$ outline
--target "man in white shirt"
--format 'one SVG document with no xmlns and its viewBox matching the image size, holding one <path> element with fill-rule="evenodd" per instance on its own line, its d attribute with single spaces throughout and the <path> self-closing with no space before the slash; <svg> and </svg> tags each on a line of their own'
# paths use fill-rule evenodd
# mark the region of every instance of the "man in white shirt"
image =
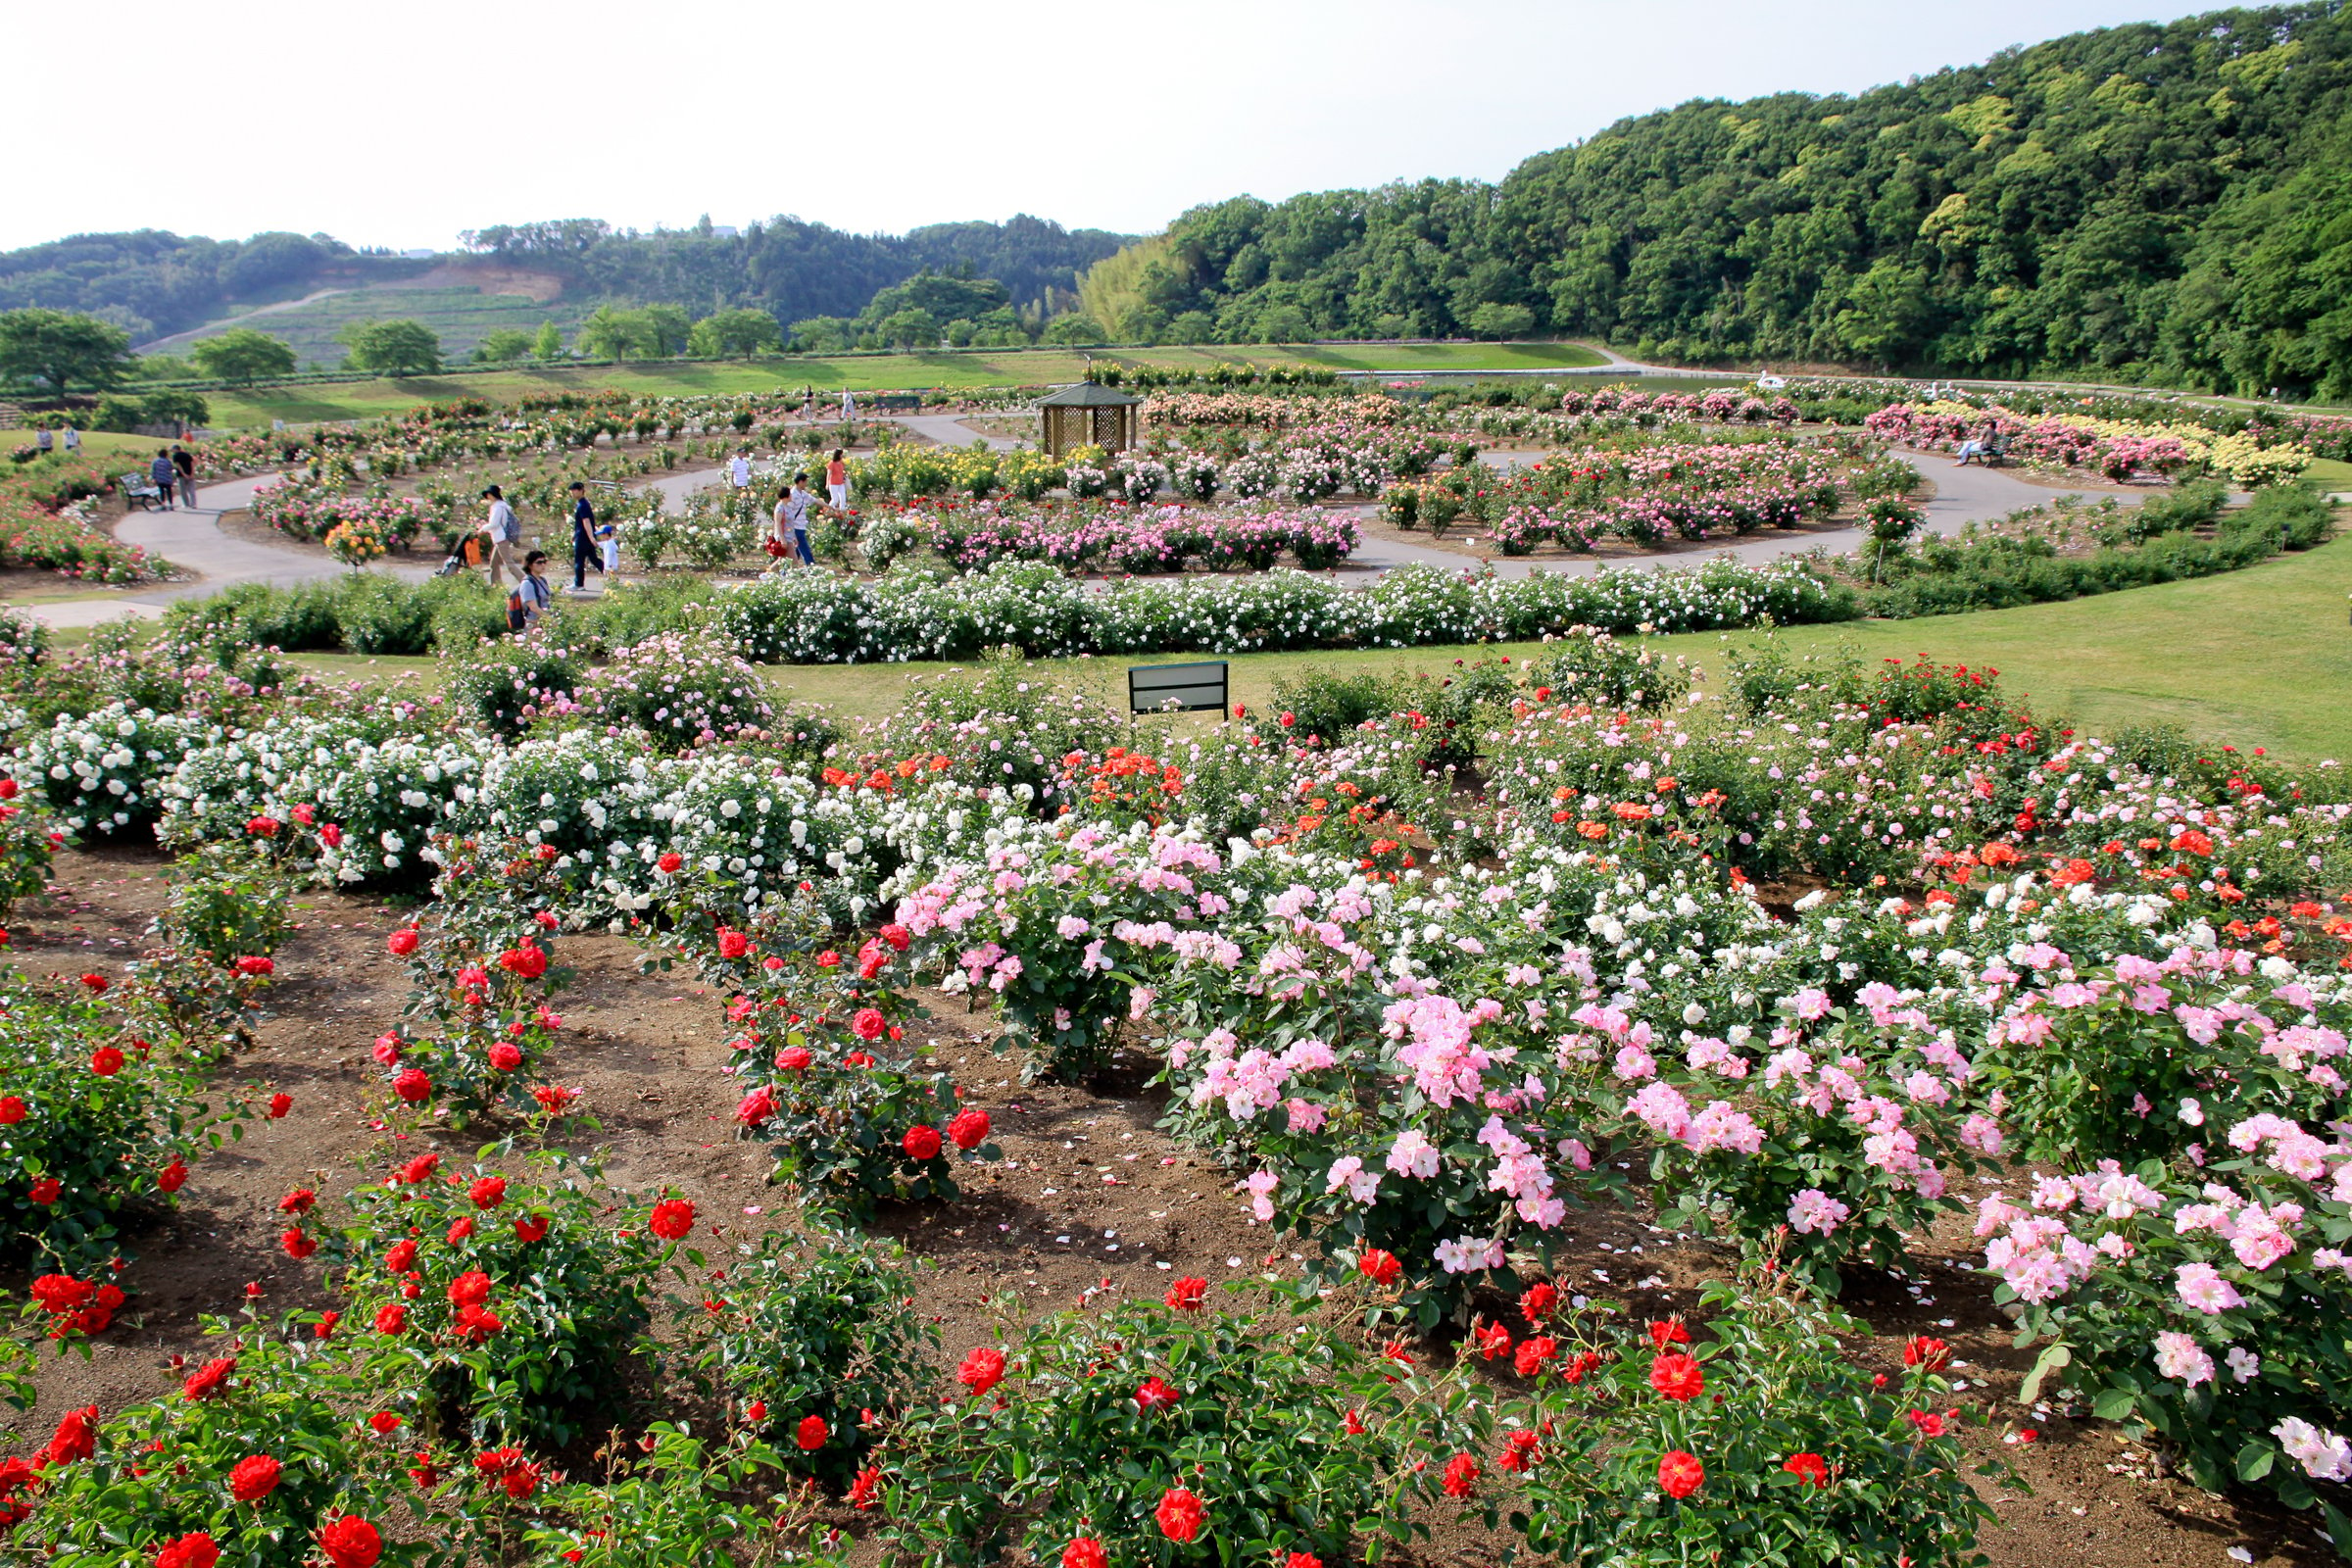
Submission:
<svg viewBox="0 0 2352 1568">
<path fill-rule="evenodd" d="M 730 484 L 738 490 L 750 488 L 752 480 L 752 466 L 750 459 L 750 447 L 740 448 L 729 464 Z"/>
<path fill-rule="evenodd" d="M 502 569 L 511 569 L 519 585 L 525 573 L 515 548 L 520 538 L 519 522 L 511 505 L 504 499 L 501 486 L 494 484 L 485 489 L 483 496 L 490 504 L 481 530 L 485 537 L 490 586 L 496 587 L 502 582 Z"/>
<path fill-rule="evenodd" d="M 854 422 L 857 416 L 857 403 L 852 391 L 845 387 L 841 399 L 841 416 L 844 422 Z"/>
</svg>

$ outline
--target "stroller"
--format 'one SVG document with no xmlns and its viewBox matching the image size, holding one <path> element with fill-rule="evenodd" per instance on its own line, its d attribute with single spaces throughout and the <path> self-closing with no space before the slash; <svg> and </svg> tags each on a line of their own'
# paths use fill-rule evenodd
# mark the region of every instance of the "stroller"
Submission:
<svg viewBox="0 0 2352 1568">
<path fill-rule="evenodd" d="M 468 536 L 440 565 L 432 575 L 436 579 L 450 577 L 471 567 L 478 567 L 481 564 L 481 545 L 478 538 Z"/>
</svg>

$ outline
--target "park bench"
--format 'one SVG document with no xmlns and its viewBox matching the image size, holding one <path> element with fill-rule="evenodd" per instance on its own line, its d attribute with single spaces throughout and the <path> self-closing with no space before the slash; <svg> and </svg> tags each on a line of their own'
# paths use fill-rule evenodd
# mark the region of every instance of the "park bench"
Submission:
<svg viewBox="0 0 2352 1568">
<path fill-rule="evenodd" d="M 160 510 L 167 498 L 147 474 L 130 471 L 120 476 L 120 487 L 127 504 L 145 510 Z"/>
<path fill-rule="evenodd" d="M 1984 466 L 1998 466 L 2004 464 L 2010 448 L 2011 438 L 2007 433 L 2000 433 L 1990 438 L 1981 459 Z"/>
<path fill-rule="evenodd" d="M 919 394 L 886 394 L 874 397 L 872 406 L 876 412 L 885 413 L 899 412 L 918 414 L 924 401 Z"/>
</svg>

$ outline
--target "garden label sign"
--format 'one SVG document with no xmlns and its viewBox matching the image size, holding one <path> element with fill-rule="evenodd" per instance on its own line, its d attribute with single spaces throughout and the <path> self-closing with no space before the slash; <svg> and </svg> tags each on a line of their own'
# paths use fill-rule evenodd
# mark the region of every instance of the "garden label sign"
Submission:
<svg viewBox="0 0 2352 1568">
<path fill-rule="evenodd" d="M 1160 711 L 1173 706 L 1180 711 L 1216 710 L 1223 712 L 1227 708 L 1228 662 L 1213 661 L 1129 668 L 1130 712 Z"/>
</svg>

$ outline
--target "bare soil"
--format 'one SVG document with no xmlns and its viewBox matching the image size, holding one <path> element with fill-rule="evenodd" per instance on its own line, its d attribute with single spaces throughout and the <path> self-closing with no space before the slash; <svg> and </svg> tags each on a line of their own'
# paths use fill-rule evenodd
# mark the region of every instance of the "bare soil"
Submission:
<svg viewBox="0 0 2352 1568">
<path fill-rule="evenodd" d="M 133 1308 L 82 1357 L 46 1360 L 33 1414 L 0 1414 L 13 1447 L 39 1441 L 62 1409 L 94 1402 L 109 1413 L 172 1388 L 173 1358 L 198 1352 L 202 1314 L 233 1312 L 252 1281 L 274 1310 L 330 1304 L 322 1270 L 282 1255 L 275 1200 L 293 1186 L 317 1186 L 324 1200 L 425 1141 L 469 1160 L 481 1134 L 395 1143 L 370 1114 L 384 1095 L 368 1050 L 405 1001 L 407 973 L 382 943 L 403 914 L 381 901 L 322 893 L 301 896 L 256 1045 L 223 1076 L 290 1093 L 288 1117 L 251 1123 L 242 1142 L 199 1160 L 177 1210 L 133 1237 Z M 899 1208 L 878 1223 L 927 1263 L 917 1300 L 942 1333 L 942 1377 L 988 1330 L 981 1303 L 1011 1292 L 1034 1313 L 1125 1297 L 1155 1299 L 1177 1276 L 1234 1279 L 1292 1270 L 1294 1250 L 1249 1222 L 1229 1172 L 1156 1130 L 1163 1102 L 1137 1061 L 1097 1087 L 1018 1087 L 1018 1060 L 996 1053 L 992 1018 L 934 992 L 909 1031 L 995 1119 L 1005 1161 L 973 1177 L 956 1204 Z M 1908 1274 L 1855 1280 L 1844 1301 L 1873 1331 L 1854 1350 L 1865 1363 L 1894 1368 L 1909 1335 L 1936 1334 L 1954 1346 L 1954 1373 L 1994 1419 L 1973 1442 L 2011 1464 L 2032 1492 L 1987 1492 L 2001 1517 L 1983 1544 L 1999 1568 L 2226 1563 L 2233 1545 L 2259 1563 L 2318 1564 L 2332 1557 L 2307 1525 L 2250 1498 L 2214 1498 L 2166 1476 L 2159 1457 L 2110 1424 L 2022 1411 L 2011 1400 L 2030 1357 L 2015 1350 L 1983 1277 L 1968 1271 L 1976 1244 L 1959 1222 L 1921 1242 Z M 558 956 L 577 976 L 559 1001 L 564 1043 L 549 1073 L 582 1089 L 604 1131 L 589 1140 L 617 1185 L 676 1188 L 729 1237 L 795 1227 L 800 1215 L 788 1193 L 765 1185 L 765 1152 L 734 1138 L 720 998 L 680 976 L 640 975 L 628 943 L 605 936 L 564 938 Z M 111 847 L 61 855 L 52 896 L 18 909 L 13 961 L 31 973 L 116 972 L 140 952 L 162 893 L 159 851 Z M 1695 1288 L 1727 1267 L 1727 1256 L 1706 1242 L 1662 1235 L 1634 1213 L 1607 1210 L 1579 1217 L 1561 1284 L 1623 1299 L 1649 1316 L 1695 1306 Z M 1392 1561 L 1409 1568 L 1483 1568 L 1503 1560 L 1510 1540 L 1450 1526 Z M 2004 1446 L 1996 1435 L 2030 1422 L 2040 1434 L 2033 1446 Z M 832 1522 L 858 1534 L 868 1522 L 840 1509 Z"/>
</svg>

